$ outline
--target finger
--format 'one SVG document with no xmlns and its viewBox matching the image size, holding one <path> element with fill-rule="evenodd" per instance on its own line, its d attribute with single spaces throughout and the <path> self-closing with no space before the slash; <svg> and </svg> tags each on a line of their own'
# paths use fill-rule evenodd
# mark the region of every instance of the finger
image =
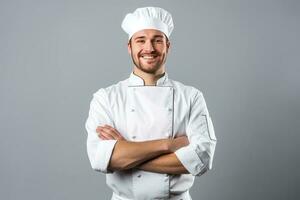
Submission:
<svg viewBox="0 0 300 200">
<path fill-rule="evenodd" d="M 96 131 L 97 134 L 100 139 L 104 140 L 108 140 L 110 138 L 106 138 L 102 133 L 100 128 L 97 128 Z"/>
<path fill-rule="evenodd" d="M 106 124 L 104 127 L 112 131 L 120 137 L 123 138 L 123 137 L 118 131 L 118 130 Z"/>
<path fill-rule="evenodd" d="M 103 140 L 108 140 L 110 139 L 106 137 L 101 133 L 97 133 L 99 138 Z"/>
<path fill-rule="evenodd" d="M 108 131 L 108 132 L 112 134 L 116 137 L 121 137 L 121 134 L 114 128 L 108 125 L 105 125 L 103 128 Z"/>
<path fill-rule="evenodd" d="M 115 138 L 111 135 L 103 131 L 101 132 L 101 136 L 102 136 L 108 140 L 114 140 Z"/>
<path fill-rule="evenodd" d="M 115 132 L 110 130 L 110 129 L 103 127 L 105 128 L 101 128 L 101 131 L 105 133 L 105 137 L 107 137 L 107 135 L 108 135 L 114 139 L 117 139 L 115 140 L 119 139 L 119 135 L 115 133 Z"/>
<path fill-rule="evenodd" d="M 104 126 L 97 126 L 96 131 L 97 132 L 101 132 L 103 130 Z"/>
<path fill-rule="evenodd" d="M 104 137 L 101 132 L 100 128 L 98 128 L 97 127 L 96 132 L 99 138 L 100 137 L 102 139 L 108 139 Z"/>
<path fill-rule="evenodd" d="M 96 132 L 99 133 L 101 132 L 101 127 L 99 125 L 96 129 Z"/>
<path fill-rule="evenodd" d="M 103 135 L 99 134 L 100 139 L 105 140 L 109 140 L 109 139 L 104 137 Z"/>
<path fill-rule="evenodd" d="M 96 132 L 99 137 L 100 137 L 101 133 L 100 129 L 97 127 Z"/>
<path fill-rule="evenodd" d="M 104 125 L 104 129 L 105 128 L 112 131 L 117 132 L 118 132 L 116 129 L 108 125 Z"/>
<path fill-rule="evenodd" d="M 98 126 L 97 129 L 98 132 L 101 132 L 101 130 L 103 131 L 107 131 L 108 134 L 114 134 L 112 135 L 115 139 L 120 140 L 125 140 L 125 138 L 114 128 L 106 124 L 103 126 Z M 112 132 L 114 133 L 111 133 Z"/>
</svg>

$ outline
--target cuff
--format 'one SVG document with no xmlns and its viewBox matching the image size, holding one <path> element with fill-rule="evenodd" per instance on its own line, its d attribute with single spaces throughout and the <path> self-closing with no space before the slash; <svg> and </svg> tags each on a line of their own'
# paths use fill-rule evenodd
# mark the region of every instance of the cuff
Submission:
<svg viewBox="0 0 300 200">
<path fill-rule="evenodd" d="M 117 140 L 103 140 L 98 143 L 96 151 L 94 163 L 94 167 L 93 168 L 98 171 L 105 173 L 110 173 L 112 172 L 107 169 L 109 164 L 112 153 Z"/>
<path fill-rule="evenodd" d="M 183 147 L 174 152 L 182 164 L 191 174 L 195 176 L 202 173 L 200 172 L 205 168 L 205 164 L 204 160 L 206 160 L 208 159 L 207 155 L 208 156 L 206 152 L 199 152 L 197 146 L 187 145 L 189 146 Z"/>
</svg>

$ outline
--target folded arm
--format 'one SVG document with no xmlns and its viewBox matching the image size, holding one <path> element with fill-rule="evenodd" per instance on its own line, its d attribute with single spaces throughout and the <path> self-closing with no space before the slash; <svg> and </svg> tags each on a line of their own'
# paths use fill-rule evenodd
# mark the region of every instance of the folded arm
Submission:
<svg viewBox="0 0 300 200">
<path fill-rule="evenodd" d="M 186 169 L 178 159 L 176 155 L 174 153 L 170 153 L 168 154 L 162 155 L 146 162 L 141 164 L 142 165 L 137 166 L 137 168 L 142 170 L 147 171 L 159 173 L 170 174 L 187 174 L 189 173 Z"/>
<path fill-rule="evenodd" d="M 108 168 L 111 170 L 126 170 L 135 167 L 140 164 L 148 160 L 161 155 L 169 152 L 168 145 L 168 141 L 166 140 L 157 140 L 142 142 L 131 142 L 123 140 L 119 140 L 116 144 L 112 153 L 110 162 Z"/>
<path fill-rule="evenodd" d="M 110 173 L 114 170 L 123 170 L 140 167 L 147 171 L 160 171 L 164 170 L 164 173 L 170 173 L 174 171 L 174 168 L 172 167 L 171 171 L 168 171 L 170 167 L 168 159 L 177 166 L 181 166 L 174 157 L 166 156 L 173 152 L 188 144 L 188 139 L 185 137 L 181 137 L 173 139 L 167 139 L 139 142 L 134 142 L 126 141 L 116 129 L 112 128 L 114 125 L 109 107 L 109 100 L 107 97 L 105 90 L 101 89 L 95 93 L 90 105 L 89 117 L 86 122 L 86 129 L 88 133 L 87 142 L 87 151 L 90 162 L 93 169 L 105 173 Z M 160 162 L 160 156 L 165 155 L 162 159 L 158 169 L 155 162 Z M 161 166 L 162 162 L 166 164 L 166 166 Z M 150 160 L 149 164 L 146 163 Z M 105 124 L 109 125 L 104 126 Z"/>
<path fill-rule="evenodd" d="M 188 141 L 186 137 L 180 137 L 173 139 L 166 139 L 149 141 L 141 142 L 130 142 L 125 140 L 117 130 L 107 125 L 102 127 L 98 127 L 96 131 L 97 131 L 99 137 L 104 140 L 118 140 L 114 148 L 108 168 L 111 170 L 124 170 L 132 168 L 138 168 L 147 171 L 162 173 L 177 174 L 188 173 L 176 156 L 173 152 L 182 147 L 188 145 Z"/>
<path fill-rule="evenodd" d="M 99 90 L 94 96 L 92 101 L 88 119 L 87 118 L 86 127 L 88 133 L 87 144 L 88 155 L 93 169 L 106 173 L 108 173 L 112 170 L 120 170 L 134 168 L 138 168 L 147 171 L 172 174 L 179 174 L 188 172 L 193 175 L 201 175 L 211 168 L 217 139 L 216 139 L 212 122 L 208 112 L 204 98 L 201 92 L 197 91 L 193 98 L 193 102 L 191 106 L 190 116 L 186 131 L 188 138 L 182 137 L 171 139 L 141 142 L 131 142 L 124 140 L 121 135 L 116 132 L 110 134 L 103 129 L 96 128 L 102 124 L 110 124 L 110 128 L 115 126 L 114 125 L 109 108 L 109 101 L 104 90 Z"/>
</svg>

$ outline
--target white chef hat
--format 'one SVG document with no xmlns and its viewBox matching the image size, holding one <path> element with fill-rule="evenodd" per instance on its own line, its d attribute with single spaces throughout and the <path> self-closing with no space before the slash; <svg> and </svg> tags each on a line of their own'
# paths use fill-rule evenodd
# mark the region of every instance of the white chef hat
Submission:
<svg viewBox="0 0 300 200">
<path fill-rule="evenodd" d="M 154 29 L 158 30 L 162 32 L 169 38 L 174 27 L 174 26 L 171 14 L 167 11 L 161 8 L 157 7 L 145 7 L 141 8 L 137 8 L 133 13 L 128 13 L 123 20 L 121 27 L 122 27 L 125 32 L 129 35 L 129 40 L 133 35 L 133 34 L 141 30 L 146 29 Z"/>
</svg>

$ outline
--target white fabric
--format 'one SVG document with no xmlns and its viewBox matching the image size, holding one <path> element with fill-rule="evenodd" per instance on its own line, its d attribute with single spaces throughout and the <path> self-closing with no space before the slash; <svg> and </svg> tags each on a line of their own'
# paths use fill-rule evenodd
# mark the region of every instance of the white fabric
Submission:
<svg viewBox="0 0 300 200">
<path fill-rule="evenodd" d="M 175 196 L 171 196 L 166 199 L 170 200 L 192 200 L 191 195 L 190 197 L 189 191 L 187 191 L 185 192 Z M 121 196 L 120 196 L 115 193 L 113 193 L 111 200 L 132 200 Z"/>
<path fill-rule="evenodd" d="M 91 102 L 89 115 L 85 125 L 88 133 L 87 142 L 87 151 L 93 169 L 105 173 L 108 185 L 118 197 L 123 197 L 123 199 L 175 199 L 185 192 L 188 191 L 193 184 L 195 175 L 199 176 L 211 169 L 216 142 L 216 138 L 214 132 L 212 122 L 208 112 L 204 98 L 201 92 L 195 88 L 169 79 L 167 73 L 157 81 L 157 86 L 144 86 L 143 80 L 132 73 L 129 78 L 114 85 L 101 89 L 95 93 Z M 167 138 L 172 138 L 187 134 L 190 144 L 174 152 L 180 161 L 191 174 L 174 175 L 155 173 L 134 169 L 126 171 L 119 171 L 111 172 L 107 170 L 108 165 L 116 140 L 102 140 L 97 136 L 96 127 L 105 124 L 109 124 L 118 130 L 126 140 L 133 141 L 142 141 Z M 182 199 L 187 200 L 190 198 L 183 198 Z"/>
<path fill-rule="evenodd" d="M 129 38 L 130 39 L 133 35 L 135 33 L 141 30 L 146 29 L 154 29 L 158 30 L 162 32 L 169 38 L 174 28 L 174 26 L 171 14 L 165 10 L 161 8 L 155 7 L 145 7 L 143 8 L 139 8 L 137 9 L 132 13 L 127 14 L 124 19 L 121 25 L 124 31 L 128 34 Z"/>
</svg>

